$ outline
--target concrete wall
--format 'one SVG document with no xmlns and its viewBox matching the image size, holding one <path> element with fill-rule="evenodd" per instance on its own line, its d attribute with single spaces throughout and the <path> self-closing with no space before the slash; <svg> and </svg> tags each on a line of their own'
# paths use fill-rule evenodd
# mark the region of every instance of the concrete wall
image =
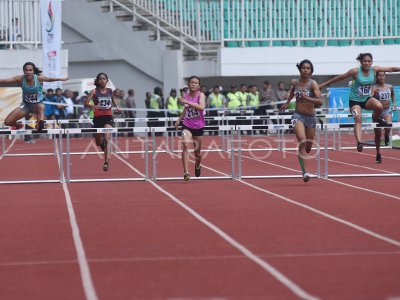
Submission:
<svg viewBox="0 0 400 300">
<path fill-rule="evenodd" d="M 31 50 L 15 49 L 13 50 L 0 50 L 0 78 L 4 79 L 12 77 L 18 75 L 22 75 L 23 73 L 22 67 L 25 62 L 32 62 L 38 67 L 42 70 L 42 50 Z M 64 49 L 61 53 L 61 72 L 60 76 L 63 77 L 68 75 L 68 51 Z"/>
</svg>

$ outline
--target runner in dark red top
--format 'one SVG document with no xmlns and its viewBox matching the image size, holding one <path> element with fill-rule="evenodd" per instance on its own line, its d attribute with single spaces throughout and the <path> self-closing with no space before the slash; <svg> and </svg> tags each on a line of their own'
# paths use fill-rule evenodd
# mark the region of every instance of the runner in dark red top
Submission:
<svg viewBox="0 0 400 300">
<path fill-rule="evenodd" d="M 99 73 L 94 81 L 96 88 L 90 92 L 85 103 L 85 107 L 94 109 L 94 115 L 93 122 L 95 128 L 112 128 L 114 124 L 112 113 L 112 106 L 114 105 L 119 112 L 119 108 L 114 100 L 111 89 L 106 87 L 108 80 L 108 76 L 104 73 Z M 96 145 L 101 147 L 104 152 L 104 156 L 105 160 L 103 167 L 103 171 L 108 171 L 109 167 L 109 161 L 111 152 L 111 148 L 110 141 L 111 133 L 96 133 L 95 137 Z M 93 104 L 89 102 L 93 99 Z"/>
</svg>

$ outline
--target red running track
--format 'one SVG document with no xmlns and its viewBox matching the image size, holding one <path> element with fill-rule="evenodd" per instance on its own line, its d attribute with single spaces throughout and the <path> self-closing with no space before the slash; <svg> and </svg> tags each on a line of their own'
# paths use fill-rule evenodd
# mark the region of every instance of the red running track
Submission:
<svg viewBox="0 0 400 300">
<path fill-rule="evenodd" d="M 307 184 L 298 179 L 194 181 L 187 183 L 179 181 L 76 183 L 69 184 L 64 192 L 62 184 L 2 185 L 1 216 L 0 293 L 4 299 L 280 299 L 318 298 L 323 299 L 395 299 L 400 296 L 400 196 L 396 185 L 398 178 L 368 178 L 313 179 Z M 112 158 L 110 173 L 106 175 L 100 172 L 101 158 L 90 156 L 75 162 L 75 176 L 85 176 L 85 171 L 100 176 L 139 176 L 129 164 L 140 172 L 144 171 L 143 161 L 133 156 Z M 370 155 L 343 151 L 332 153 L 332 167 L 338 172 L 376 172 L 363 168 Z M 203 174 L 216 175 L 229 172 L 229 164 L 216 153 L 210 153 L 203 162 Z M 161 175 L 180 174 L 180 159 L 164 154 L 157 157 Z M 30 169 L 35 165 L 24 158 L 5 157 L 0 161 L 1 175 L 7 178 L 3 166 Z M 298 167 L 293 154 L 288 153 L 288 158 L 270 167 L 279 172 L 297 174 Z M 38 163 L 42 173 L 57 173 L 57 161 L 52 157 L 41 157 Z M 243 162 L 249 171 L 260 171 L 260 166 L 276 162 L 276 158 L 262 160 L 243 158 Z M 387 151 L 386 157 L 394 163 L 378 166 L 388 172 L 398 170 L 397 152 Z M 84 254 L 77 257 L 78 242 L 82 242 Z M 89 273 L 82 274 L 87 263 Z M 72 228 L 75 224 L 79 230 L 77 234 Z"/>
</svg>

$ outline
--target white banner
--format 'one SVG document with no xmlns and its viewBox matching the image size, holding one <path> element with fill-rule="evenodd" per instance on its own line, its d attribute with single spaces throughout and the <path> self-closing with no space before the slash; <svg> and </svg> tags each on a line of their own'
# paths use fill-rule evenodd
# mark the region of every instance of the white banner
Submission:
<svg viewBox="0 0 400 300">
<path fill-rule="evenodd" d="M 61 0 L 40 0 L 41 8 L 42 39 L 43 68 L 43 75 L 47 77 L 60 77 L 60 73 L 61 67 L 60 68 L 61 45 Z M 44 89 L 61 87 L 61 82 L 43 83 Z"/>
</svg>

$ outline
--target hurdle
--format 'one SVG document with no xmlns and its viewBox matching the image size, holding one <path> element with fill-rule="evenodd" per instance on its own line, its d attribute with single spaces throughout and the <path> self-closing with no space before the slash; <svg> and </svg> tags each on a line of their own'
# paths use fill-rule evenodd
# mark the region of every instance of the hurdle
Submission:
<svg viewBox="0 0 400 300">
<path fill-rule="evenodd" d="M 222 125 L 220 126 L 207 126 L 203 129 L 206 131 L 212 131 L 229 132 L 229 140 L 226 150 L 222 149 L 202 149 L 201 151 L 202 153 L 213 152 L 225 152 L 229 154 L 230 160 L 230 167 L 231 173 L 226 176 L 202 176 L 197 178 L 195 177 L 191 178 L 191 180 L 199 180 L 222 179 L 236 179 L 235 170 L 235 163 L 234 159 L 235 155 L 234 140 L 235 130 L 235 126 L 229 125 Z M 163 151 L 161 152 L 156 150 L 155 135 L 156 132 L 171 132 L 178 131 L 173 127 L 154 127 L 151 128 L 152 144 L 152 180 L 155 181 L 182 180 L 182 177 L 173 176 L 167 177 L 161 177 L 157 175 L 157 164 L 158 166 L 157 156 L 161 153 L 168 154 L 168 152 Z M 173 153 L 181 153 L 183 150 L 177 151 L 176 150 L 170 153 L 171 154 L 177 156 L 177 155 Z"/>
<path fill-rule="evenodd" d="M 23 180 L 5 181 L 0 181 L 0 184 L 21 183 L 57 183 L 64 182 L 63 161 L 63 146 L 62 133 L 65 131 L 62 129 L 46 129 L 39 132 L 36 130 L 29 130 L 21 129 L 17 130 L 0 130 L 1 137 L 10 136 L 14 138 L 18 136 L 22 136 L 36 134 L 45 134 L 59 137 L 54 139 L 54 145 L 55 149 L 53 153 L 38 153 L 34 154 L 30 153 L 22 154 L 16 154 L 6 153 L 4 139 L 2 138 L 3 143 L 2 147 L 3 151 L 1 158 L 3 159 L 7 157 L 35 156 L 44 155 L 52 155 L 57 156 L 58 167 L 59 175 L 59 179 L 46 179 L 42 180 L 38 179 L 32 180 Z"/>
<path fill-rule="evenodd" d="M 237 179 L 268 179 L 291 178 L 302 178 L 302 174 L 283 174 L 261 175 L 243 175 L 243 152 L 263 151 L 261 152 L 279 151 L 283 152 L 290 150 L 297 150 L 297 148 L 285 148 L 285 141 L 282 137 L 285 130 L 293 129 L 292 125 L 282 124 L 270 124 L 268 125 L 245 125 L 237 126 L 237 145 L 238 143 L 237 152 L 237 160 L 238 168 Z M 276 130 L 278 133 L 278 148 L 269 148 L 255 149 L 253 148 L 243 149 L 242 144 L 242 137 L 241 132 L 247 130 Z M 312 174 L 311 177 L 320 177 L 321 163 L 320 150 L 320 145 L 321 144 L 317 143 L 317 175 Z M 317 126 L 317 140 L 319 140 L 320 132 L 320 123 Z"/>
<path fill-rule="evenodd" d="M 144 127 L 137 127 L 133 128 L 126 127 L 122 128 L 66 128 L 64 129 L 66 136 L 66 152 L 64 153 L 66 156 L 66 177 L 65 179 L 67 183 L 78 182 L 91 182 L 114 181 L 144 181 L 149 180 L 149 160 L 148 141 L 147 134 L 150 128 Z M 113 134 L 120 133 L 145 133 L 145 138 L 144 142 L 145 150 L 143 151 L 118 151 L 112 150 L 112 154 L 116 155 L 124 153 L 144 154 L 145 164 L 145 175 L 138 177 L 128 177 L 106 178 L 85 178 L 73 179 L 71 173 L 71 155 L 78 154 L 99 154 L 102 152 L 71 152 L 71 134 L 81 134 L 83 133 L 109 133 Z"/>
<path fill-rule="evenodd" d="M 368 173 L 346 174 L 330 174 L 329 171 L 329 162 L 328 164 L 329 159 L 328 150 L 326 146 L 327 144 L 327 133 L 329 129 L 335 128 L 339 130 L 345 128 L 351 128 L 355 125 L 351 123 L 343 123 L 341 124 L 324 124 L 323 127 L 325 141 L 324 158 L 324 165 L 325 167 L 324 178 L 332 178 L 355 177 L 396 177 L 400 176 L 400 172 L 384 173 Z M 362 129 L 373 129 L 378 128 L 382 129 L 387 128 L 400 128 L 400 122 L 395 122 L 385 126 L 375 123 L 362 123 Z M 355 149 L 355 147 L 343 147 L 340 149 Z M 386 148 L 391 148 L 389 147 L 382 147 L 381 145 L 381 149 Z M 367 148 L 375 148 L 373 145 Z"/>
</svg>

